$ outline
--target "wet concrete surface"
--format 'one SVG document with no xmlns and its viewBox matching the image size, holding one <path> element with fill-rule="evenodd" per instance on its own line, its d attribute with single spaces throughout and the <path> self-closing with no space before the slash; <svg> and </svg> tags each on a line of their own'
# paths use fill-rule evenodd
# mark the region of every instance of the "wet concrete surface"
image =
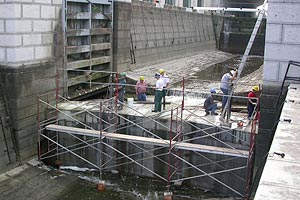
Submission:
<svg viewBox="0 0 300 200">
<path fill-rule="evenodd" d="M 247 118 L 247 112 L 246 107 L 241 107 L 242 110 L 238 112 L 231 112 L 231 120 L 227 122 L 221 119 L 219 115 L 211 115 L 205 116 L 205 111 L 203 107 L 204 102 L 206 98 L 192 97 L 185 97 L 185 109 L 182 118 L 187 121 L 192 122 L 214 126 L 218 126 L 223 127 L 234 129 L 241 131 L 251 133 L 251 126 L 249 121 Z M 154 109 L 154 104 L 145 104 L 137 103 L 133 102 L 133 104 L 128 103 L 128 102 L 124 104 L 123 109 L 118 111 L 118 114 L 123 115 L 139 116 L 150 117 L 154 119 L 170 119 L 171 115 L 171 109 L 176 109 L 182 102 L 182 96 L 166 96 L 166 102 L 170 103 L 166 105 L 166 110 L 162 110 L 162 112 L 156 113 L 151 111 Z M 92 101 L 72 101 L 58 104 L 58 108 L 64 112 L 68 112 L 69 111 L 74 112 L 81 111 L 85 109 L 90 111 L 99 112 L 98 104 L 99 106 L 99 100 L 94 100 Z M 147 96 L 147 102 L 154 102 L 154 96 Z M 216 102 L 219 108 L 217 111 L 220 115 L 221 102 Z M 242 121 L 244 126 L 240 127 L 237 124 Z"/>
<path fill-rule="evenodd" d="M 64 175 L 55 171 L 49 171 L 45 169 L 38 168 L 27 164 L 23 164 L 23 165 L 19 167 L 0 175 L 0 199 L 7 200 L 14 200 L 29 199 L 36 200 L 40 199 L 47 200 L 52 200 L 59 199 L 60 193 L 65 189 L 74 183 L 77 179 L 76 177 Z"/>
<path fill-rule="evenodd" d="M 159 64 L 148 66 L 127 72 L 127 77 L 134 82 L 138 80 L 140 76 L 144 76 L 146 81 L 149 85 L 154 86 L 156 81 L 153 75 L 161 69 L 161 68 L 165 70 L 170 79 L 170 88 L 181 89 L 183 76 L 185 80 L 185 89 L 190 91 L 199 92 L 207 92 L 211 88 L 216 88 L 218 93 L 222 93 L 219 89 L 220 85 L 220 81 L 223 75 L 233 69 L 237 69 L 241 61 L 241 56 L 227 53 L 215 50 L 208 51 L 204 51 L 194 56 L 177 59 Z M 263 57 L 259 56 L 249 56 L 248 58 L 240 79 L 237 83 L 237 86 L 235 92 L 240 95 L 246 95 L 254 85 L 262 84 L 262 71 Z"/>
<path fill-rule="evenodd" d="M 214 64 L 225 61 L 229 59 L 234 57 L 235 55 L 229 53 L 223 52 L 216 50 L 209 50 L 205 51 L 201 51 L 196 55 L 183 58 L 176 59 L 158 64 L 146 66 L 129 72 L 127 74 L 128 77 L 134 80 L 138 80 L 139 76 L 144 76 L 146 81 L 153 86 L 155 82 L 154 74 L 159 71 L 160 68 L 164 69 L 171 80 L 171 84 L 173 85 L 181 81 L 183 77 L 187 78 L 192 75 L 196 71 L 200 71 Z"/>
</svg>

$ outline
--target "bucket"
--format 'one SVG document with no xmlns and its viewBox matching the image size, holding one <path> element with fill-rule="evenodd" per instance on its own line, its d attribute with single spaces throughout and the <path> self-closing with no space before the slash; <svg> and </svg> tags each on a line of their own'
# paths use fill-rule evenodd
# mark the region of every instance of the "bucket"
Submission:
<svg viewBox="0 0 300 200">
<path fill-rule="evenodd" d="M 128 98 L 127 101 L 129 107 L 133 107 L 133 105 L 134 99 L 132 98 Z"/>
<path fill-rule="evenodd" d="M 103 181 L 99 181 L 99 183 L 97 185 L 97 190 L 101 192 L 105 191 L 105 182 Z"/>
</svg>

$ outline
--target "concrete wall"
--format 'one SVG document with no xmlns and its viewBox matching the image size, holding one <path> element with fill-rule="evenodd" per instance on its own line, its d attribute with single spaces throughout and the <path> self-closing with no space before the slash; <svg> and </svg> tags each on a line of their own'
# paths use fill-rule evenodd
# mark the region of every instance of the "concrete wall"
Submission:
<svg viewBox="0 0 300 200">
<path fill-rule="evenodd" d="M 114 12 L 113 31 L 114 29 L 113 36 L 113 70 L 116 71 L 120 70 L 121 66 L 125 66 L 122 71 L 125 71 L 129 66 L 131 62 L 130 59 L 130 53 L 131 45 L 130 40 L 131 18 L 132 7 L 130 2 L 115 2 L 114 7 Z"/>
<path fill-rule="evenodd" d="M 166 8 L 158 8 L 151 4 L 140 1 L 133 1 L 132 4 L 121 2 L 116 3 L 114 23 L 114 42 L 118 44 L 114 45 L 115 66 L 118 71 L 126 71 L 133 68 L 149 64 L 152 64 L 176 58 L 194 54 L 202 50 L 212 49 L 215 48 L 215 36 L 213 28 L 213 22 L 211 16 L 195 13 L 187 12 L 178 8 L 174 8 L 170 7 Z"/>
<path fill-rule="evenodd" d="M 9 126 L 9 122 L 7 118 L 6 111 L 6 107 L 5 102 L 3 98 L 3 93 L 1 89 L 0 90 L 0 173 L 4 170 L 6 170 L 8 165 L 14 161 L 16 160 L 16 156 L 13 143 L 14 139 Z"/>
<path fill-rule="evenodd" d="M 279 97 L 285 92 L 281 93 L 280 88 L 289 60 L 300 61 L 300 32 L 299 34 L 300 26 L 300 2 L 297 0 L 284 1 L 286 0 L 269 0 L 268 3 L 267 22 L 266 29 L 265 50 L 264 67 L 264 82 L 260 105 L 261 111 L 260 132 L 257 138 L 257 149 L 256 153 L 257 159 L 257 166 L 261 167 L 264 163 L 264 159 L 269 149 L 278 121 L 281 110 L 283 99 L 283 97 Z M 299 76 L 300 74 L 300 68 L 293 67 L 288 75 Z"/>
<path fill-rule="evenodd" d="M 2 0 L 0 4 L 0 68 L 4 94 L 7 100 L 7 105 L 10 112 L 11 125 L 11 129 L 17 141 L 14 148 L 19 152 L 21 161 L 35 154 L 37 149 L 37 95 L 39 95 L 55 89 L 55 85 L 56 68 L 61 67 L 62 56 L 61 37 L 61 18 L 60 14 L 61 0 L 12 0 Z"/>
<path fill-rule="evenodd" d="M 18 65 L 29 63 L 34 63 L 42 61 L 48 61 L 53 55 L 53 42 L 54 32 L 58 23 L 61 0 L 37 0 L 39 1 L 28 0 L 24 1 L 20 0 L 6 1 L 1 1 L 0 6 L 0 60 L 0 64 L 5 65 L 9 64 Z"/>
<path fill-rule="evenodd" d="M 300 61 L 300 21 L 300 2 L 296 0 L 285 1 L 283 0 L 269 0 L 268 14 L 267 18 L 266 43 L 265 50 L 264 77 L 265 85 L 277 85 L 281 83 L 284 77 L 285 72 L 287 67 L 288 61 L 292 60 L 295 61 Z M 291 74 L 300 76 L 300 70 L 296 68 L 293 68 Z"/>
</svg>

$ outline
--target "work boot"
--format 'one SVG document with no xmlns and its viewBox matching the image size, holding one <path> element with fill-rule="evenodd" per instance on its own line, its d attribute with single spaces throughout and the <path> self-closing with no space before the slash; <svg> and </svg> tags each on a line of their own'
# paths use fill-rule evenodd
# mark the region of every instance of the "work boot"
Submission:
<svg viewBox="0 0 300 200">
<path fill-rule="evenodd" d="M 212 112 L 211 115 L 218 115 L 218 113 L 214 112 Z"/>
<path fill-rule="evenodd" d="M 208 110 L 207 112 L 206 110 L 205 116 L 208 116 L 209 114 Z"/>
</svg>

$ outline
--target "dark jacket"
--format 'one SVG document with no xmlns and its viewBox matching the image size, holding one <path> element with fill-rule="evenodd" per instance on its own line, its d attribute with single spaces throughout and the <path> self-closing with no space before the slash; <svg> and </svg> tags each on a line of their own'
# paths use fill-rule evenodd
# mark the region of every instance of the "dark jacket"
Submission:
<svg viewBox="0 0 300 200">
<path fill-rule="evenodd" d="M 212 96 L 213 95 L 209 95 L 206 99 L 204 103 L 204 108 L 207 109 L 210 105 L 214 104 L 214 100 Z"/>
</svg>

